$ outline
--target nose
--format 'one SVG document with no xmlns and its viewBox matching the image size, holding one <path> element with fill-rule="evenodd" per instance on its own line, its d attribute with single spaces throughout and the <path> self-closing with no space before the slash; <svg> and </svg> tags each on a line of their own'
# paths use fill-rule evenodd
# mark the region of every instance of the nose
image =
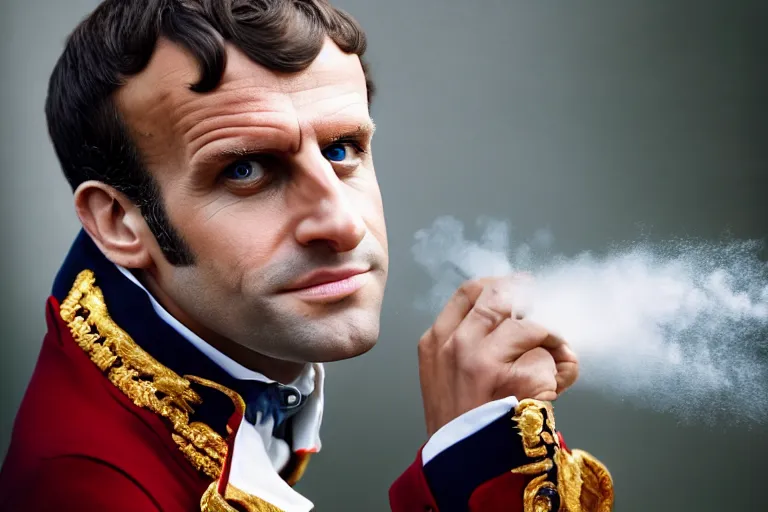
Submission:
<svg viewBox="0 0 768 512">
<path fill-rule="evenodd" d="M 297 210 L 301 212 L 300 219 L 295 228 L 295 237 L 298 243 L 305 245 L 324 243 L 336 252 L 347 252 L 357 247 L 365 236 L 366 228 L 363 218 L 350 197 L 347 187 L 334 171 L 331 165 L 322 155 L 318 149 L 314 153 L 299 164 L 299 171 L 294 183 L 297 194 Z"/>
</svg>

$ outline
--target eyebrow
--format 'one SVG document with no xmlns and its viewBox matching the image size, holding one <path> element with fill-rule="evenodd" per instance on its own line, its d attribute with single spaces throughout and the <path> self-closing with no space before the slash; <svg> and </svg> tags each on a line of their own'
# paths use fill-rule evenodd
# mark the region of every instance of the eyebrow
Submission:
<svg viewBox="0 0 768 512">
<path fill-rule="evenodd" d="M 376 130 L 376 124 L 370 119 L 365 122 L 358 125 L 355 129 L 349 130 L 338 130 L 329 138 L 332 143 L 345 138 L 358 138 L 363 136 L 372 137 Z"/>
<path fill-rule="evenodd" d="M 267 149 L 265 145 L 256 143 L 246 143 L 234 146 L 225 147 L 206 153 L 202 156 L 197 157 L 192 159 L 192 168 L 196 173 L 210 166 L 222 164 L 222 163 L 235 161 L 244 157 L 264 152 Z"/>
<path fill-rule="evenodd" d="M 205 165 L 234 160 L 245 157 L 261 153 L 272 151 L 279 151 L 278 148 L 274 148 L 269 145 L 259 141 L 250 141 L 239 145 L 234 145 L 215 150 L 200 158 L 199 163 Z M 322 144 L 331 144 L 342 139 L 349 138 L 372 137 L 376 129 L 376 124 L 370 119 L 351 129 L 342 129 L 334 131 L 330 137 L 320 137 Z"/>
<path fill-rule="evenodd" d="M 268 149 L 265 145 L 256 143 L 254 144 L 245 144 L 238 146 L 226 147 L 210 153 L 200 160 L 203 163 L 216 163 L 224 160 L 228 160 L 240 158 L 263 152 Z"/>
</svg>

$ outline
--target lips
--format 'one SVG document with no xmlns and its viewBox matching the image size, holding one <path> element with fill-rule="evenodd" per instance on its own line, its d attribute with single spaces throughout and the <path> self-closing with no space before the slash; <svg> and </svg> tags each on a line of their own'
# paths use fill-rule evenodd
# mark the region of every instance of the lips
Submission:
<svg viewBox="0 0 768 512">
<path fill-rule="evenodd" d="M 369 270 L 368 268 L 352 267 L 347 268 L 333 269 L 320 269 L 309 274 L 303 277 L 283 290 L 287 292 L 291 292 L 309 289 L 324 285 L 328 285 L 333 283 L 342 282 L 359 275 L 367 273 Z"/>
<path fill-rule="evenodd" d="M 369 280 L 370 272 L 369 268 L 349 267 L 337 269 L 321 269 L 308 274 L 285 289 L 283 293 L 291 295 L 305 302 L 312 303 L 334 303 L 353 295 L 359 290 L 364 287 Z"/>
</svg>

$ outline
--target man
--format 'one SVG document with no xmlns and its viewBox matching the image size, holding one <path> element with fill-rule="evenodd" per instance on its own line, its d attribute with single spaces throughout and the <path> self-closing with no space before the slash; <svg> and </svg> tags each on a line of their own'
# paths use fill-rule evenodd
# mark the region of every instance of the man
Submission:
<svg viewBox="0 0 768 512">
<path fill-rule="evenodd" d="M 320 444 L 318 433 L 323 411 L 323 362 L 353 357 L 370 350 L 377 338 L 388 263 L 384 215 L 371 155 L 372 122 L 367 111 L 373 87 L 362 60 L 366 37 L 352 17 L 320 0 L 106 0 L 72 34 L 52 75 L 46 111 L 52 139 L 83 227 L 56 279 L 47 307 L 48 332 L 31 382 L 17 418 L 11 446 L 0 477 L 1 510 L 230 511 L 308 511 L 313 503 L 292 489 Z M 513 307 L 514 278 L 471 281 L 461 287 L 419 342 L 420 374 L 429 439 L 410 468 L 391 486 L 390 499 L 393 511 L 610 510 L 612 483 L 605 469 L 586 453 L 568 449 L 556 429 L 550 403 L 576 380 L 579 363 L 566 343 L 525 319 Z"/>
</svg>

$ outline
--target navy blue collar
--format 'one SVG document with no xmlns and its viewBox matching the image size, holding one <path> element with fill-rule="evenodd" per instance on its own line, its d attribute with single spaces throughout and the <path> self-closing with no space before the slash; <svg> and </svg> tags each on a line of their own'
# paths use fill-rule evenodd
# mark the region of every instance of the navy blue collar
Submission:
<svg viewBox="0 0 768 512">
<path fill-rule="evenodd" d="M 216 382 L 238 392 L 245 398 L 257 395 L 267 384 L 235 379 L 201 352 L 156 313 L 147 294 L 123 275 L 117 267 L 105 257 L 87 234 L 81 229 L 55 279 L 52 294 L 61 303 L 67 296 L 77 276 L 82 270 L 89 269 L 95 273 L 96 283 L 102 290 L 109 313 L 115 323 L 128 333 L 140 347 L 149 353 L 162 364 L 180 375 L 193 375 Z M 219 392 L 195 385 L 195 389 L 201 396 L 204 402 L 195 408 L 194 421 L 202 421 L 226 437 L 226 424 L 234 409 L 230 400 Z"/>
</svg>

